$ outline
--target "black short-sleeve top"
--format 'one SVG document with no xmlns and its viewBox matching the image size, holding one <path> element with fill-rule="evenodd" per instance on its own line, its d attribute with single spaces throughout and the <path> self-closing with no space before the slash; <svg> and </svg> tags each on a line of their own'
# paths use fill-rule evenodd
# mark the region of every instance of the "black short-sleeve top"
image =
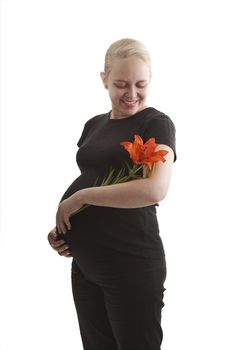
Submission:
<svg viewBox="0 0 233 350">
<path fill-rule="evenodd" d="M 76 161 L 81 173 L 79 177 L 71 184 L 62 197 L 61 201 L 67 198 L 80 189 L 94 186 L 99 186 L 111 167 L 117 172 L 127 163 L 133 165 L 128 153 L 119 142 L 125 141 L 134 142 L 134 134 L 139 134 L 145 143 L 149 138 L 154 137 L 157 144 L 164 144 L 170 146 L 174 153 L 174 162 L 177 160 L 175 135 L 176 131 L 175 126 L 170 117 L 152 107 L 148 107 L 143 110 L 138 112 L 132 116 L 119 119 L 110 119 L 110 112 L 94 116 L 85 123 L 81 136 L 77 144 L 79 148 L 76 155 Z M 107 244 L 110 246 L 122 251 L 129 249 L 130 253 L 141 254 L 163 255 L 164 254 L 161 242 L 159 244 L 159 231 L 156 214 L 156 208 L 154 204 L 149 206 L 138 208 L 118 208 L 95 206 L 91 206 L 73 216 L 73 224 L 77 229 L 77 235 L 87 235 L 92 232 L 92 240 L 93 238 L 93 229 L 96 233 L 95 236 L 98 237 L 96 244 Z"/>
</svg>

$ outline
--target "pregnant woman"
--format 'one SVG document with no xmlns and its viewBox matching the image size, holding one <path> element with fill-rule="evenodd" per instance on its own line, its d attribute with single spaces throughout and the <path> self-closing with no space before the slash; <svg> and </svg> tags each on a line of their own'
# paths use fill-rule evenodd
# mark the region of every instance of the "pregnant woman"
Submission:
<svg viewBox="0 0 233 350">
<path fill-rule="evenodd" d="M 72 289 L 84 350 L 159 350 L 162 342 L 161 313 L 163 307 L 164 285 L 166 277 L 166 263 L 164 249 L 160 234 L 156 211 L 159 202 L 165 198 L 169 186 L 173 164 L 176 159 L 175 136 L 175 127 L 173 121 L 167 115 L 153 107 L 145 106 L 151 75 L 150 56 L 143 43 L 133 39 L 122 39 L 113 43 L 106 52 L 104 70 L 101 75 L 104 86 L 108 91 L 112 106 L 111 111 L 90 118 L 85 124 L 79 142 L 76 158 L 81 174 L 70 186 L 61 198 L 56 215 L 56 228 L 51 231 L 48 236 L 49 243 L 61 256 L 72 257 Z M 152 138 L 156 141 L 155 152 L 163 150 L 164 159 L 154 162 L 148 176 L 144 176 L 149 164 L 138 165 L 137 175 L 141 178 L 132 178 L 128 181 L 103 186 L 103 181 L 109 173 L 110 169 L 114 169 L 113 177 L 128 164 L 131 169 L 135 164 L 135 154 L 143 149 L 148 151 L 149 147 L 144 144 Z"/>
</svg>

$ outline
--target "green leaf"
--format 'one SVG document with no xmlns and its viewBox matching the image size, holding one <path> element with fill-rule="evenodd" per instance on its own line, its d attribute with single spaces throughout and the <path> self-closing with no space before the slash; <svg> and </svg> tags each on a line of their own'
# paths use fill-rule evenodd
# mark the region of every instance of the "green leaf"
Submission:
<svg viewBox="0 0 233 350">
<path fill-rule="evenodd" d="M 139 165 L 134 163 L 132 167 L 130 168 L 129 164 L 125 160 L 126 167 L 122 167 L 114 177 L 113 175 L 115 170 L 111 166 L 108 174 L 106 174 L 100 186 L 106 186 L 112 184 L 124 183 L 125 182 L 136 179 L 142 179 L 142 176 L 137 174 L 137 173 L 143 166 L 144 165 Z M 90 206 L 90 204 L 86 204 L 83 206 L 75 213 L 73 215 L 82 211 L 88 207 Z M 99 177 L 98 176 L 93 185 L 93 187 L 97 185 Z M 126 169 L 127 167 L 128 171 L 128 175 L 125 175 Z"/>
<path fill-rule="evenodd" d="M 103 185 L 101 186 L 109 185 L 112 179 L 114 171 L 114 169 L 111 169 L 112 168 L 111 166 L 110 171 L 109 174 L 106 179 L 106 176 L 101 185 Z"/>
</svg>

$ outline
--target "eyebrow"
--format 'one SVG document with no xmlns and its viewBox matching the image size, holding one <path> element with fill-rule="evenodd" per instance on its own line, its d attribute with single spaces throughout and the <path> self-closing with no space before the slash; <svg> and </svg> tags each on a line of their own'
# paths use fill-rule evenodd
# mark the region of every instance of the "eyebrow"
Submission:
<svg viewBox="0 0 233 350">
<path fill-rule="evenodd" d="M 128 82 L 124 80 L 114 79 L 115 82 L 122 82 L 126 83 Z M 141 80 L 137 81 L 137 83 L 142 82 L 147 82 L 147 80 Z"/>
</svg>

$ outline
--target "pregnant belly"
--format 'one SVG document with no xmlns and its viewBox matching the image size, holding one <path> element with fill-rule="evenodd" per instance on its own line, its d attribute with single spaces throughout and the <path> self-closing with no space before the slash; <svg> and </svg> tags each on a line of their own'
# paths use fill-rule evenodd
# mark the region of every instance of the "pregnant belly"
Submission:
<svg viewBox="0 0 233 350">
<path fill-rule="evenodd" d="M 157 267 L 162 266 L 163 268 L 165 262 L 164 255 L 150 255 L 150 251 L 143 249 L 143 242 L 141 242 L 141 247 L 137 245 L 135 241 L 127 242 L 118 235 L 111 235 L 111 242 L 109 239 L 105 240 L 107 236 L 106 233 L 102 232 L 92 231 L 86 232 L 73 225 L 72 229 L 64 236 L 71 249 L 72 255 L 79 265 L 81 270 L 87 279 L 96 283 L 100 283 L 107 285 L 109 279 L 118 279 L 124 276 L 126 279 L 133 274 L 145 274 L 146 271 L 150 271 Z"/>
<path fill-rule="evenodd" d="M 66 199 L 72 195 L 76 192 L 84 188 L 93 187 L 95 184 L 95 186 L 99 186 L 101 182 L 102 176 L 103 178 L 104 171 L 98 170 L 98 172 L 97 172 L 93 170 L 88 170 L 90 171 L 85 171 L 81 173 L 81 175 L 74 180 L 64 193 L 61 199 L 61 201 Z M 96 180 L 98 177 L 98 182 L 96 182 Z"/>
<path fill-rule="evenodd" d="M 65 200 L 66 199 L 72 195 L 76 192 L 83 188 L 88 187 L 90 187 L 89 181 L 87 181 L 87 177 L 86 177 L 83 172 L 79 177 L 74 180 L 64 193 L 61 199 L 61 201 Z"/>
<path fill-rule="evenodd" d="M 90 250 L 96 250 L 96 246 L 100 243 L 99 237 L 101 236 L 97 233 L 101 231 L 99 227 L 100 222 L 98 216 L 95 206 L 90 206 L 85 209 L 81 212 L 76 214 L 70 218 L 71 228 L 65 235 L 59 235 L 59 237 L 65 240 L 69 246 L 71 250 L 73 256 L 78 257 L 89 254 Z"/>
</svg>

